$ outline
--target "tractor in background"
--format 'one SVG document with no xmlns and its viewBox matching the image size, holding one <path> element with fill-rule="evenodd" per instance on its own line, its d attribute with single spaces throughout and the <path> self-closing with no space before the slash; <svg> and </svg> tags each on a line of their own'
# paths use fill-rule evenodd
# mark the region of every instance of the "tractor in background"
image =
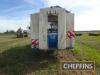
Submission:
<svg viewBox="0 0 100 75">
<path fill-rule="evenodd" d="M 19 28 L 16 33 L 18 39 L 19 38 L 28 37 L 28 35 L 27 30 L 23 30 L 22 28 Z"/>
</svg>

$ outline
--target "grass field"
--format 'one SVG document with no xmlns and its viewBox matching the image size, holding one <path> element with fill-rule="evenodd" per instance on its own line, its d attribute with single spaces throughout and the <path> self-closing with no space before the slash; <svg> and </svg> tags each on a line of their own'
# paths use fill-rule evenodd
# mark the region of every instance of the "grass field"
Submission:
<svg viewBox="0 0 100 75">
<path fill-rule="evenodd" d="M 59 64 L 63 61 L 95 61 L 96 65 L 96 69 L 97 75 L 100 75 L 100 36 L 89 36 L 86 34 L 82 35 L 84 36 L 76 36 L 75 39 L 75 49 L 73 50 L 63 50 L 57 51 L 54 53 L 58 52 L 59 55 L 63 55 L 63 58 L 48 58 L 46 54 L 46 52 L 42 51 L 36 52 L 34 53 L 32 49 L 30 47 L 30 40 L 29 36 L 28 38 L 16 38 L 16 36 L 14 35 L 0 35 L 0 75 L 34 75 L 35 72 L 37 74 L 35 75 L 40 75 L 39 72 L 41 71 L 43 73 L 43 72 L 47 73 L 51 73 L 57 69 L 60 71 L 54 73 L 56 74 L 53 75 L 57 75 L 60 74 L 61 69 L 60 67 L 61 65 Z M 76 72 L 76 74 L 74 72 L 68 75 L 80 75 L 81 75 L 80 73 Z M 89 75 L 83 72 L 82 75 L 85 75 Z M 65 75 L 67 74 L 62 74 Z M 45 74 L 43 74 L 41 74 L 43 75 Z M 45 75 L 47 75 L 46 73 Z"/>
<path fill-rule="evenodd" d="M 88 36 L 88 34 L 84 34 L 83 36 L 76 37 L 75 41 L 76 39 L 75 44 L 75 48 L 74 52 L 77 53 L 79 54 L 77 55 L 79 55 L 81 60 L 85 60 L 94 61 L 95 62 L 97 75 L 100 75 L 100 36 Z"/>
</svg>

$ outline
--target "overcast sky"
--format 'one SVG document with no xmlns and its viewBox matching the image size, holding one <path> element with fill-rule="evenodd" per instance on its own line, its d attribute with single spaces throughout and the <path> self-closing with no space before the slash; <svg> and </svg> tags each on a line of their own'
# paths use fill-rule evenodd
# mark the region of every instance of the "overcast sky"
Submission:
<svg viewBox="0 0 100 75">
<path fill-rule="evenodd" d="M 40 8 L 48 7 L 51 6 L 58 5 L 70 11 L 75 14 L 75 30 L 100 30 L 100 20 L 99 22 L 100 14 L 100 0 L 0 0 L 0 32 L 3 32 L 7 30 L 16 30 L 20 27 L 24 28 L 25 30 L 27 26 L 30 25 L 30 14 L 33 13 L 38 12 Z"/>
</svg>

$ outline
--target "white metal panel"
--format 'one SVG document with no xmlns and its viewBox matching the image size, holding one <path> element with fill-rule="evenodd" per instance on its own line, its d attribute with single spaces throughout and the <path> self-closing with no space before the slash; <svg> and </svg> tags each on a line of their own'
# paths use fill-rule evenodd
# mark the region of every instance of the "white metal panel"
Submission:
<svg viewBox="0 0 100 75">
<path fill-rule="evenodd" d="M 45 11 L 40 11 L 39 22 L 39 49 L 48 49 L 47 44 L 47 25 L 48 27 L 47 22 L 47 15 Z"/>
<path fill-rule="evenodd" d="M 74 31 L 74 14 L 72 13 L 67 13 L 66 16 L 66 24 L 67 22 L 66 27 L 66 36 L 67 34 L 67 32 L 70 31 Z M 66 46 L 69 47 L 70 39 L 67 37 L 69 36 L 65 37 L 67 38 L 66 41 L 66 43 L 67 41 Z M 74 47 L 74 38 L 71 39 L 73 39 L 72 44 Z"/>
<path fill-rule="evenodd" d="M 67 31 L 74 31 L 74 14 L 70 13 L 67 13 L 66 20 L 67 21 L 66 24 L 67 22 L 66 27 Z"/>
<path fill-rule="evenodd" d="M 35 13 L 37 14 L 31 14 L 31 38 L 34 39 L 39 39 L 39 13 Z"/>
<path fill-rule="evenodd" d="M 58 49 L 66 49 L 66 12 L 65 11 L 61 11 L 63 12 L 59 14 L 58 17 Z"/>
<path fill-rule="evenodd" d="M 45 9 L 42 9 L 41 8 L 40 13 L 32 14 L 31 17 L 31 35 L 32 39 L 39 39 L 39 49 L 48 49 L 48 46 L 47 41 L 48 43 L 47 38 L 47 31 L 49 22 L 48 21 L 48 14 L 50 14 L 50 13 L 54 15 L 58 15 L 58 49 L 66 49 L 66 46 L 67 48 L 69 44 L 69 40 L 66 33 L 68 31 L 74 31 L 74 14 L 66 12 L 63 8 L 43 8 Z M 56 14 L 55 12 L 56 10 Z"/>
</svg>

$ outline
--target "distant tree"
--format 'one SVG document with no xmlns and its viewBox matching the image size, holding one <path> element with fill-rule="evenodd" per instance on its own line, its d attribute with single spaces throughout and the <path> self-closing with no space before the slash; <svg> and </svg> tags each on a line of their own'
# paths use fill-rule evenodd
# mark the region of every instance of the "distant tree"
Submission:
<svg viewBox="0 0 100 75">
<path fill-rule="evenodd" d="M 8 33 L 14 34 L 17 33 L 13 30 L 10 30 Z"/>
<path fill-rule="evenodd" d="M 0 33 L 0 35 L 2 34 L 4 33 Z"/>
<path fill-rule="evenodd" d="M 5 33 L 4 31 L 4 34 L 8 34 L 9 31 L 7 29 Z"/>
<path fill-rule="evenodd" d="M 8 30 L 10 31 L 6 30 L 7 31 L 3 33 L 6 34 L 14 34 L 17 33 L 13 30 Z"/>
</svg>

